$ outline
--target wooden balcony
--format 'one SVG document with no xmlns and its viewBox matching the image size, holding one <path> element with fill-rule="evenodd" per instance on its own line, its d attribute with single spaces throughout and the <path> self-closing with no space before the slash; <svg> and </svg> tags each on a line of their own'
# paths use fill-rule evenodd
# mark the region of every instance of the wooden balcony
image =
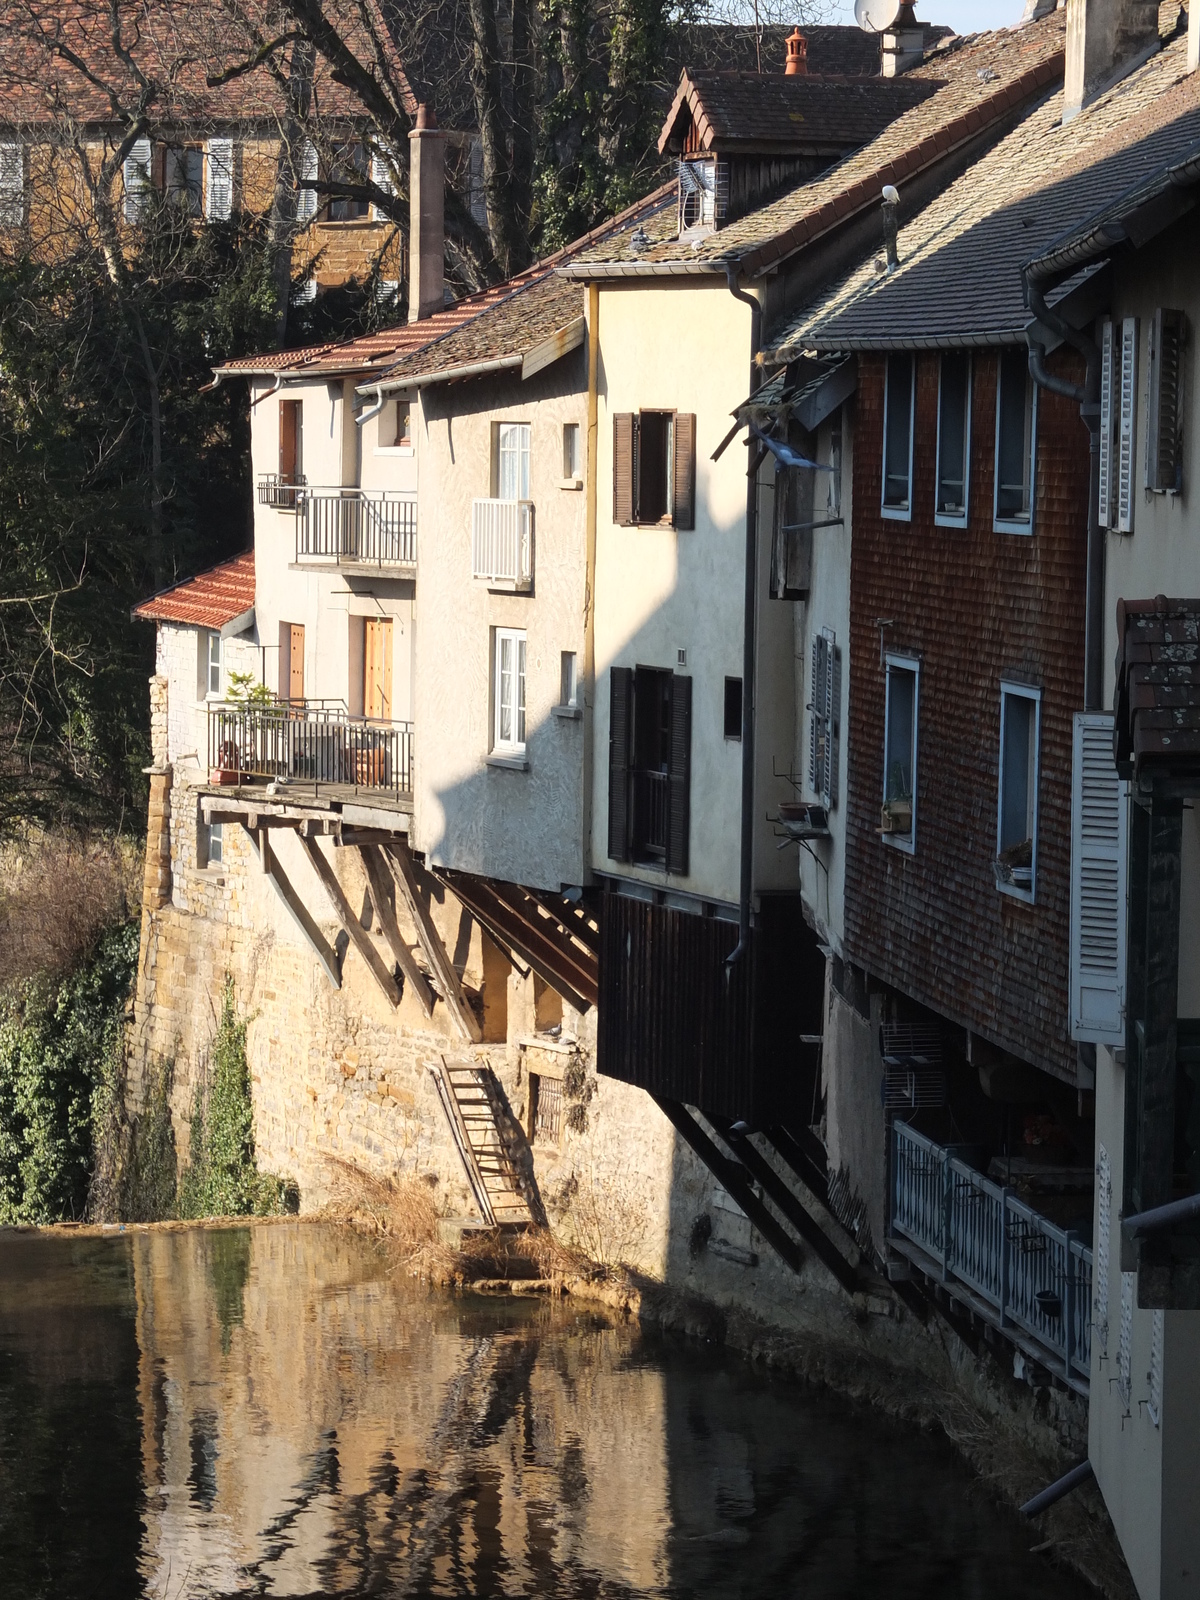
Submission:
<svg viewBox="0 0 1200 1600">
<path fill-rule="evenodd" d="M 533 582 L 533 501 L 489 498 L 473 500 L 472 509 L 472 576 L 487 583 L 489 587 L 512 590 L 529 590 Z"/>
<path fill-rule="evenodd" d="M 211 784 L 218 787 L 275 782 L 285 785 L 296 784 L 315 791 L 329 789 L 358 794 L 365 791 L 400 805 L 412 799 L 413 724 L 350 716 L 339 704 L 306 702 L 302 704 L 243 705 L 219 704 L 208 709 L 208 765 Z"/>
</svg>

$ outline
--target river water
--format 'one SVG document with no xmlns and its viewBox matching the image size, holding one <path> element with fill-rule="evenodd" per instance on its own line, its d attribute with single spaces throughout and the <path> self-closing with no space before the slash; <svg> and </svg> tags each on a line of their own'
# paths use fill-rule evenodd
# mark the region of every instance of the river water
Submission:
<svg viewBox="0 0 1200 1600">
<path fill-rule="evenodd" d="M 235 1595 L 533 1597 L 857 1600 L 1074 1600 L 1085 1592 L 1028 1551 L 1038 1536 L 974 1488 L 949 1448 L 752 1369 L 731 1355 L 654 1338 L 573 1305 L 433 1293 L 398 1274 L 370 1242 L 341 1228 L 300 1222 L 241 1229 L 158 1231 L 95 1237 L 0 1233 L 0 1594 L 22 1600 L 174 1600 Z"/>
</svg>

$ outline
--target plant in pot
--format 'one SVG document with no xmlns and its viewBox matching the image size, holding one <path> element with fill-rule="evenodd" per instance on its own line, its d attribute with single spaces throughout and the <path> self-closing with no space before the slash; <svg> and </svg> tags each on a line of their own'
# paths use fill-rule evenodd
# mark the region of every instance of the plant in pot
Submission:
<svg viewBox="0 0 1200 1600">
<path fill-rule="evenodd" d="M 906 835 L 911 833 L 913 809 L 911 777 L 903 763 L 896 761 L 889 767 L 879 833 L 886 834 Z"/>
<path fill-rule="evenodd" d="M 1028 891 L 1032 888 L 1032 839 L 1025 839 L 1009 846 L 1000 852 L 995 861 L 996 883 Z"/>
<path fill-rule="evenodd" d="M 238 785 L 251 776 L 249 769 L 253 764 L 233 738 L 227 738 L 221 742 L 217 755 L 217 764 L 210 774 L 210 782 L 217 786 Z M 228 675 L 227 702 L 236 707 L 266 707 L 276 704 L 276 697 L 265 684 L 258 682 L 251 673 L 233 671 Z"/>
</svg>

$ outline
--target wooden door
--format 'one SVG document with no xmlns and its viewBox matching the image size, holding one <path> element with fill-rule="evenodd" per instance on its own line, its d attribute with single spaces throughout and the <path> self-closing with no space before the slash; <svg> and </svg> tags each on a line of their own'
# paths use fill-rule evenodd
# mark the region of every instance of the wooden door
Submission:
<svg viewBox="0 0 1200 1600">
<path fill-rule="evenodd" d="M 392 719 L 392 618 L 367 618 L 364 627 L 364 713 L 367 717 L 385 720 Z"/>
<path fill-rule="evenodd" d="M 293 703 L 303 702 L 305 695 L 305 630 L 303 625 L 290 624 L 288 700 Z"/>
</svg>

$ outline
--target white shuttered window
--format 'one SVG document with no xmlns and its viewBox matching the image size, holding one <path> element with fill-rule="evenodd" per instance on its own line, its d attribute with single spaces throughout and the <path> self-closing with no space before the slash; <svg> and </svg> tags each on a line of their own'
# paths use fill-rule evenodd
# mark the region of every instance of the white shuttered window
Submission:
<svg viewBox="0 0 1200 1600">
<path fill-rule="evenodd" d="M 1128 1409 L 1131 1393 L 1132 1333 L 1134 1294 L 1136 1272 L 1123 1272 L 1121 1276 L 1120 1313 L 1117 1359 L 1117 1380 L 1120 1397 Z"/>
<path fill-rule="evenodd" d="M 318 195 L 314 186 L 319 174 L 319 161 L 317 149 L 311 140 L 304 140 L 301 146 L 298 163 L 300 183 L 297 200 L 297 220 L 304 221 L 311 220 L 316 214 L 318 207 Z"/>
<path fill-rule="evenodd" d="M 207 141 L 206 160 L 206 174 L 205 215 L 210 220 L 229 220 L 233 207 L 234 165 L 234 145 L 232 139 L 212 138 Z"/>
<path fill-rule="evenodd" d="M 812 650 L 810 717 L 810 786 L 828 810 L 836 808 L 838 801 L 839 731 L 841 688 L 841 656 L 833 630 L 824 629 L 813 639 Z"/>
<path fill-rule="evenodd" d="M 1101 371 L 1100 404 L 1098 519 L 1101 528 L 1111 528 L 1113 517 L 1113 477 L 1116 377 L 1119 370 L 1114 351 L 1114 323 L 1106 318 L 1100 326 Z"/>
<path fill-rule="evenodd" d="M 1111 1161 L 1106 1147 L 1100 1143 L 1098 1147 L 1096 1198 L 1096 1231 L 1093 1292 L 1093 1325 L 1100 1355 L 1107 1355 L 1109 1323 L 1109 1268 L 1112 1191 Z"/>
<path fill-rule="evenodd" d="M 0 226 L 19 227 L 25 222 L 24 151 L 19 142 L 5 141 L 0 143 Z"/>
<path fill-rule="evenodd" d="M 1138 318 L 1125 318 L 1120 325 L 1120 366 L 1119 411 L 1117 423 L 1116 484 L 1116 530 L 1122 532 L 1132 532 L 1133 512 L 1134 469 L 1136 448 L 1136 391 L 1138 344 Z"/>
<path fill-rule="evenodd" d="M 124 162 L 123 169 L 124 203 L 124 218 L 127 223 L 136 223 L 145 215 L 152 191 L 152 179 L 151 166 L 152 156 L 150 139 L 143 138 L 135 141 Z"/>
<path fill-rule="evenodd" d="M 1125 927 L 1126 909 L 1126 794 L 1113 760 L 1113 717 L 1106 713 L 1078 713 L 1074 720 L 1070 910 L 1070 993 L 1072 1038 L 1120 1047 L 1124 1042 Z"/>
</svg>

